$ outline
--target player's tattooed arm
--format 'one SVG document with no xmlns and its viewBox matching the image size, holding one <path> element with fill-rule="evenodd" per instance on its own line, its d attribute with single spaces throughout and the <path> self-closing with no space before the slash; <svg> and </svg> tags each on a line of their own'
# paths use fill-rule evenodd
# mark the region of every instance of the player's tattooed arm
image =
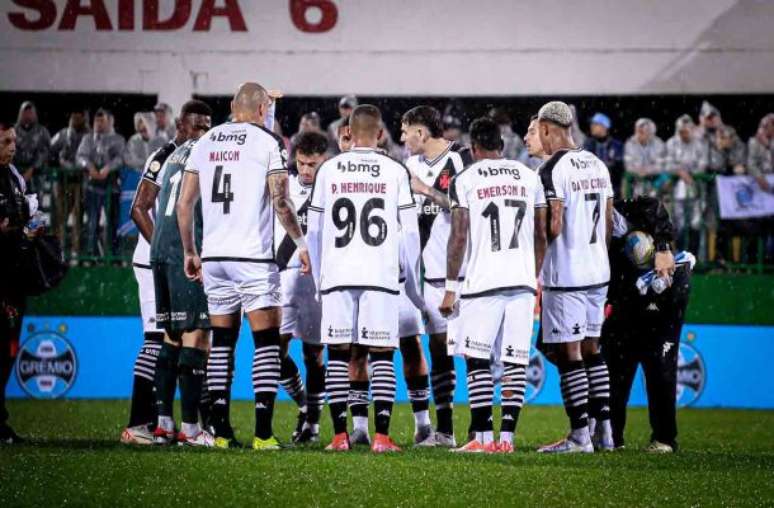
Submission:
<svg viewBox="0 0 774 508">
<path fill-rule="evenodd" d="M 150 213 L 154 206 L 159 190 L 157 186 L 142 178 L 131 207 L 131 217 L 137 228 L 142 235 L 144 239 L 150 243 L 153 234 L 154 226 Z"/>
<path fill-rule="evenodd" d="M 550 223 L 548 229 L 548 239 L 549 243 L 558 237 L 561 233 L 563 225 L 564 201 L 556 199 L 549 200 L 550 214 Z"/>
<path fill-rule="evenodd" d="M 454 207 L 451 212 L 451 231 L 447 245 L 447 262 L 446 291 L 442 302 L 439 308 L 440 313 L 444 316 L 448 317 L 453 313 L 456 300 L 456 292 L 455 288 L 464 258 L 466 249 L 469 224 L 469 209 L 461 207 Z"/>
<path fill-rule="evenodd" d="M 410 184 L 413 192 L 427 197 L 434 203 L 445 210 L 449 210 L 451 207 L 448 195 L 422 182 L 416 175 L 412 174 Z"/>
<path fill-rule="evenodd" d="M 614 223 L 613 212 L 614 208 L 613 203 L 613 198 L 608 198 L 607 202 L 605 222 L 606 230 L 606 244 L 609 249 L 613 235 Z"/>
<path fill-rule="evenodd" d="M 536 208 L 535 213 L 534 238 L 535 262 L 536 276 L 539 276 L 547 247 L 547 207 L 542 207 L 540 208 Z"/>
<path fill-rule="evenodd" d="M 303 236 L 302 230 L 297 218 L 295 207 L 289 195 L 289 180 L 286 172 L 277 172 L 269 175 L 268 178 L 270 193 L 275 212 L 280 222 L 291 238 L 295 240 Z"/>
</svg>

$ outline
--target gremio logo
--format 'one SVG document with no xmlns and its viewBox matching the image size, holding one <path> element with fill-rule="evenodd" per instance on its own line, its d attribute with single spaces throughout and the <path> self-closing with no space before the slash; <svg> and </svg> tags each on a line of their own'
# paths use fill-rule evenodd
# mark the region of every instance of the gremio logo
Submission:
<svg viewBox="0 0 774 508">
<path fill-rule="evenodd" d="M 60 333 L 49 330 L 33 332 L 21 347 L 16 365 L 16 374 L 19 385 L 29 396 L 39 399 L 50 399 L 59 398 L 65 395 L 73 385 L 77 375 L 78 363 L 74 348 L 62 334 L 66 332 L 66 327 L 62 324 L 59 328 Z"/>
<path fill-rule="evenodd" d="M 373 164 L 361 163 L 354 163 L 349 161 L 345 164 L 340 161 L 337 164 L 337 168 L 341 173 L 348 172 L 352 173 L 355 172 L 362 172 L 367 173 L 374 177 L 378 177 L 380 174 L 380 165 L 377 163 Z"/>
<path fill-rule="evenodd" d="M 678 407 L 685 407 L 694 404 L 700 397 L 704 389 L 706 378 L 706 370 L 704 361 L 698 350 L 691 345 L 681 342 L 679 345 L 678 355 L 677 378 L 676 401 Z"/>
</svg>

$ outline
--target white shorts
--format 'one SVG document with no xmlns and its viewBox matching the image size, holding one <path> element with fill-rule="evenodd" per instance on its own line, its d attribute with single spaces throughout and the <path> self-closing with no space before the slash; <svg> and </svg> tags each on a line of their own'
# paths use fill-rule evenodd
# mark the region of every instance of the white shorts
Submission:
<svg viewBox="0 0 774 508">
<path fill-rule="evenodd" d="M 322 295 L 322 319 L 321 334 L 323 344 L 356 344 L 375 347 L 397 348 L 399 344 L 398 317 L 399 296 L 380 291 L 364 290 L 339 290 Z"/>
<path fill-rule="evenodd" d="M 425 282 L 423 289 L 423 294 L 426 305 L 428 318 L 426 325 L 426 331 L 429 335 L 447 333 L 447 318 L 441 315 L 439 308 L 445 295 L 445 285 L 442 283 L 437 286 Z"/>
<path fill-rule="evenodd" d="M 138 291 L 140 308 L 143 327 L 143 332 L 163 332 L 162 329 L 157 328 L 156 313 L 155 294 L 152 270 L 149 268 L 139 267 L 135 265 L 133 269 L 138 286 Z"/>
<path fill-rule="evenodd" d="M 399 338 L 416 336 L 425 334 L 425 329 L 421 313 L 406 295 L 405 290 L 405 284 L 401 284 L 400 288 L 399 303 Z"/>
<path fill-rule="evenodd" d="M 274 263 L 258 263 L 238 261 L 207 261 L 202 264 L 204 287 L 207 297 L 209 313 L 213 315 L 224 315 L 242 311 L 246 313 L 254 310 L 281 306 L 280 276 L 277 267 Z"/>
<path fill-rule="evenodd" d="M 601 334 L 601 330 L 604 319 L 604 310 L 607 294 L 607 286 L 599 288 L 576 291 L 552 291 L 544 290 L 542 298 L 542 317 L 543 339 L 544 343 L 561 343 L 581 341 L 587 338 L 598 338 Z"/>
<path fill-rule="evenodd" d="M 458 300 L 458 307 L 449 323 L 447 342 L 447 350 L 450 355 L 487 359 L 497 362 L 525 365 L 529 364 L 529 357 L 534 321 L 535 295 L 527 291 L 510 291 L 492 295 Z"/>
<path fill-rule="evenodd" d="M 282 323 L 280 329 L 280 334 L 290 334 L 294 337 L 311 344 L 320 344 L 321 314 L 321 305 L 315 298 L 316 290 L 313 277 L 309 275 L 302 275 L 299 268 L 288 268 L 280 273 L 282 293 Z"/>
</svg>

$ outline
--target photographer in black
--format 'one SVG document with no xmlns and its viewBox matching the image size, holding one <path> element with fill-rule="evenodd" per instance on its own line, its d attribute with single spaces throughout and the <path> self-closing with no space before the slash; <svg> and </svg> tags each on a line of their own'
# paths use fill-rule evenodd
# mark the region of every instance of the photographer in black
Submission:
<svg viewBox="0 0 774 508">
<path fill-rule="evenodd" d="M 19 275 L 25 226 L 30 218 L 30 208 L 26 195 L 26 186 L 23 178 L 11 163 L 16 151 L 16 134 L 13 126 L 0 123 L 0 444 L 13 444 L 23 441 L 7 423 L 8 415 L 5 405 L 5 389 L 11 373 L 19 343 L 22 319 L 25 310 L 26 296 L 24 289 L 24 282 Z"/>
<path fill-rule="evenodd" d="M 671 453 L 677 449 L 676 395 L 679 340 L 690 292 L 691 254 L 679 253 L 676 262 L 671 250 L 674 237 L 672 224 L 664 205 L 654 198 L 639 197 L 631 200 L 617 200 L 614 205 L 614 238 L 610 248 L 611 279 L 608 294 L 607 318 L 603 326 L 601 339 L 602 351 L 609 369 L 611 388 L 611 419 L 615 448 L 623 447 L 627 405 L 631 388 L 638 365 L 642 365 L 646 382 L 650 424 L 652 429 L 651 442 L 646 451 L 656 453 Z M 627 235 L 635 230 L 649 234 L 655 241 L 654 278 L 643 277 L 647 271 L 637 268 L 626 254 Z M 638 278 L 643 291 L 637 288 Z"/>
</svg>

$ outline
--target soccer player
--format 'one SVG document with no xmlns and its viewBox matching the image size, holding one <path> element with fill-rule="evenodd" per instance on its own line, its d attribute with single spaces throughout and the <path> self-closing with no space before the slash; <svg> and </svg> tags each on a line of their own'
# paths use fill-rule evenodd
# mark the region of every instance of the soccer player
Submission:
<svg viewBox="0 0 774 508">
<path fill-rule="evenodd" d="M 530 119 L 530 123 L 523 139 L 525 148 L 520 157 L 520 162 L 533 169 L 537 169 L 541 164 L 549 158 L 543 150 L 540 140 L 538 130 L 538 120 L 537 115 L 533 115 Z"/>
<path fill-rule="evenodd" d="M 280 278 L 273 251 L 273 227 L 272 208 L 297 248 L 302 274 L 309 271 L 308 249 L 288 191 L 287 155 L 282 140 L 262 125 L 272 102 L 266 90 L 260 84 L 250 82 L 240 85 L 231 103 L 232 121 L 213 128 L 196 144 L 187 162 L 177 209 L 180 230 L 184 246 L 186 275 L 193 280 L 203 280 L 213 332 L 213 350 L 217 344 L 235 344 L 243 311 L 247 317 L 255 345 L 252 373 L 255 407 L 255 426 L 253 450 L 276 450 L 281 448 L 272 431 L 273 410 L 280 376 L 280 347 L 281 301 Z M 209 390 L 213 401 L 212 420 L 216 437 L 221 437 L 225 421 L 223 412 L 227 408 L 216 402 L 227 394 Z M 193 208 L 200 195 L 203 218 L 203 239 L 200 251 L 193 241 Z"/>
<path fill-rule="evenodd" d="M 376 432 L 371 449 L 378 453 L 400 450 L 389 437 L 389 426 L 395 393 L 394 350 L 399 344 L 398 313 L 400 242 L 404 242 L 407 259 L 419 259 L 419 237 L 408 171 L 400 164 L 377 150 L 381 128 L 381 112 L 373 105 L 362 105 L 355 108 L 350 118 L 351 150 L 326 161 L 318 171 L 309 208 L 308 231 L 310 253 L 316 286 L 322 297 L 322 341 L 328 345 L 328 371 L 326 383 L 335 436 L 328 450 L 349 450 L 350 445 L 346 429 L 347 400 L 368 403 L 369 384 L 367 362 L 369 355 L 373 368 L 373 391 Z M 407 287 L 408 296 L 419 306 L 423 306 L 417 287 Z M 418 261 L 406 265 L 405 270 L 415 270 Z M 411 274 L 410 279 L 416 281 L 416 274 Z"/>
<path fill-rule="evenodd" d="M 562 453 L 593 452 L 596 444 L 598 449 L 612 449 L 610 420 L 608 371 L 598 347 L 610 274 L 608 255 L 608 244 L 612 234 L 613 194 L 609 172 L 603 163 L 591 153 L 576 147 L 571 135 L 573 117 L 570 107 L 563 102 L 553 101 L 543 105 L 538 114 L 538 129 L 542 148 L 550 158 L 539 170 L 549 207 L 548 249 L 542 271 L 543 292 L 542 299 L 542 338 L 546 345 L 558 344 L 557 358 L 564 404 L 572 430 L 564 440 L 539 448 L 540 453 Z M 588 425 L 589 415 L 596 420 L 593 444 Z"/>
<path fill-rule="evenodd" d="M 195 142 L 210 128 L 212 109 L 202 101 L 190 101 L 184 105 L 183 112 L 190 117 L 189 138 L 169 155 L 162 166 L 151 162 L 142 180 L 159 186 L 158 207 L 151 240 L 150 257 L 156 306 L 156 321 L 167 333 L 159 351 L 154 380 L 158 418 L 153 441 L 158 444 L 169 444 L 176 441 L 181 444 L 195 446 L 213 446 L 213 436 L 201 428 L 198 418 L 199 406 L 202 394 L 209 342 L 208 337 L 209 320 L 207 314 L 206 301 L 201 285 L 187 279 L 182 268 L 183 252 L 175 211 L 175 206 L 186 161 Z M 181 432 L 176 435 L 172 410 L 178 375 L 180 379 L 182 418 Z"/>
<path fill-rule="evenodd" d="M 424 298 L 428 314 L 426 330 L 430 337 L 431 369 L 431 381 L 436 410 L 437 426 L 434 440 L 439 446 L 456 447 L 453 429 L 453 400 L 456 383 L 456 375 L 453 358 L 448 355 L 446 343 L 447 321 L 438 310 L 443 298 L 447 242 L 450 229 L 449 202 L 447 192 L 451 179 L 463 169 L 467 157 L 458 144 L 443 139 L 443 128 L 439 111 L 429 106 L 418 106 L 403 114 L 401 127 L 402 133 L 401 138 L 412 156 L 405 162 L 411 173 L 412 190 L 424 197 L 419 208 L 419 222 L 424 272 Z M 464 278 L 464 263 L 459 275 Z"/>
<path fill-rule="evenodd" d="M 150 244 L 153 234 L 156 202 L 160 187 L 159 177 L 161 168 L 175 149 L 186 141 L 194 137 L 197 104 L 192 101 L 184 106 L 176 123 L 176 137 L 152 153 L 146 161 L 131 210 L 131 216 L 140 233 L 133 256 L 133 268 L 138 287 L 141 314 L 144 333 L 144 341 L 135 362 L 130 414 L 128 426 L 122 431 L 121 442 L 128 444 L 136 444 L 145 445 L 153 443 L 153 430 L 157 417 L 155 405 L 154 382 L 157 360 L 164 341 L 164 330 L 156 322 L 156 304 L 150 258 Z"/>
<path fill-rule="evenodd" d="M 449 332 L 449 347 L 466 359 L 473 439 L 455 452 L 513 452 L 513 439 L 526 388 L 526 368 L 529 358 L 538 274 L 545 251 L 546 204 L 542 186 L 536 173 L 520 163 L 502 157 L 503 142 L 498 125 L 488 117 L 473 121 L 470 131 L 473 156 L 476 162 L 453 178 L 449 188 L 452 224 L 447 251 L 447 272 L 445 296 L 439 310 L 445 316 L 454 315 L 458 293 L 461 300 L 458 311 Z M 502 419 L 499 445 L 494 441 L 492 417 L 493 384 L 490 357 L 506 366 L 501 379 Z M 465 280 L 460 284 L 458 277 L 463 260 L 467 257 L 468 261 Z"/>
<path fill-rule="evenodd" d="M 312 277 L 301 274 L 301 266 L 296 245 L 277 221 L 274 228 L 276 256 L 277 263 L 280 270 L 283 302 L 280 333 L 282 361 L 280 383 L 299 406 L 298 424 L 292 436 L 293 442 L 299 444 L 319 441 L 319 420 L 325 397 L 325 371 L 320 334 L 321 309 L 316 297 L 316 291 Z M 312 187 L 317 170 L 326 159 L 328 140 L 326 136 L 316 131 L 306 131 L 297 137 L 295 147 L 295 164 L 297 171 L 289 175 L 289 194 L 294 203 L 302 230 L 306 232 L 306 219 Z M 306 386 L 295 363 L 288 353 L 288 345 L 293 336 L 303 340 L 303 356 L 306 369 Z"/>
</svg>

